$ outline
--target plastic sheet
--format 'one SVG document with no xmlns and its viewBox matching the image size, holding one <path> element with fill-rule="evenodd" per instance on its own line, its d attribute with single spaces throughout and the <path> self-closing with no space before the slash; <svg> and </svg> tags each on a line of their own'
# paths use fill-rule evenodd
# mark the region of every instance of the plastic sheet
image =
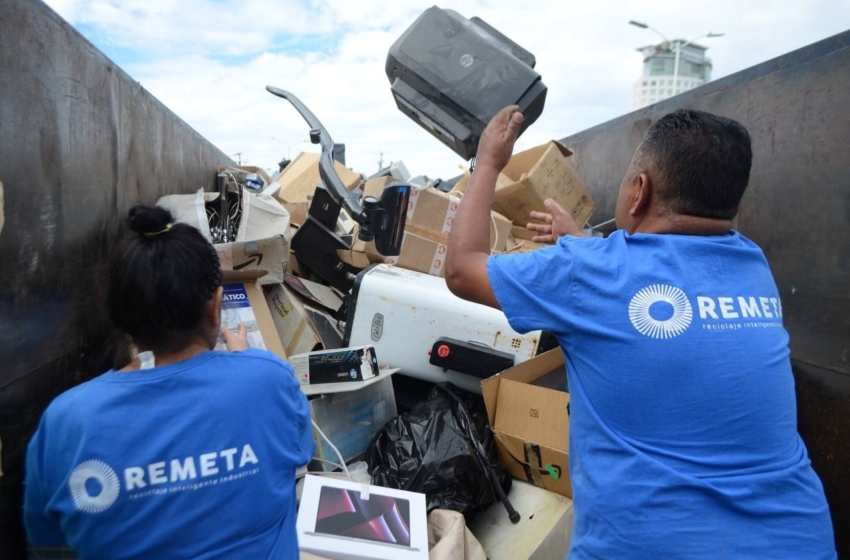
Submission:
<svg viewBox="0 0 850 560">
<path fill-rule="evenodd" d="M 504 494 L 510 490 L 511 478 L 497 461 L 492 460 L 482 444 L 487 424 L 483 403 L 480 397 L 446 384 L 435 386 L 427 399 L 409 411 L 389 421 L 372 441 L 366 454 L 374 485 L 426 493 L 428 512 L 438 509 L 458 511 L 469 521 L 479 512 L 497 500 L 496 491 L 490 480 L 498 481 Z"/>
</svg>

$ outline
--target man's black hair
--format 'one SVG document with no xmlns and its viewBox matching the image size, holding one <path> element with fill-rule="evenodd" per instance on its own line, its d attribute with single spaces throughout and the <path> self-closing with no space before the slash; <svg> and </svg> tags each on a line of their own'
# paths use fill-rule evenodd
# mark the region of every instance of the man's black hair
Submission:
<svg viewBox="0 0 850 560">
<path fill-rule="evenodd" d="M 674 213 L 720 219 L 733 219 L 737 213 L 740 201 L 748 184 L 752 161 L 751 139 L 745 127 L 736 121 L 698 110 L 680 109 L 663 117 L 649 128 L 639 150 L 639 159 L 659 174 L 659 197 Z"/>
<path fill-rule="evenodd" d="M 201 331 L 206 304 L 221 284 L 220 262 L 212 244 L 195 228 L 186 224 L 175 223 L 172 214 L 162 207 L 136 206 L 129 211 L 128 222 L 133 234 L 122 243 L 112 260 L 109 280 L 108 305 L 110 317 L 117 328 L 131 337 L 138 348 L 159 353 L 166 353 L 180 350 L 190 343 Z"/>
</svg>

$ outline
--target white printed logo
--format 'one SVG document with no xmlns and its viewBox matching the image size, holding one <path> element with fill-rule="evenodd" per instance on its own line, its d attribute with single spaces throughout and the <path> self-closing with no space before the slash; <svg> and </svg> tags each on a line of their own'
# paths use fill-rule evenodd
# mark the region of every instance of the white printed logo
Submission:
<svg viewBox="0 0 850 560">
<path fill-rule="evenodd" d="M 668 339 L 681 335 L 691 324 L 693 317 L 692 307 L 685 293 L 679 288 L 661 284 L 655 284 L 640 290 L 632 299 L 629 305 L 629 317 L 635 329 L 643 335 L 658 339 Z M 662 302 L 669 304 L 672 308 L 672 315 L 668 318 L 661 320 L 654 318 L 651 314 L 650 309 L 654 304 Z"/>
<path fill-rule="evenodd" d="M 104 511 L 113 505 L 117 499 L 120 491 L 120 483 L 118 475 L 108 464 L 97 460 L 89 460 L 78 465 L 71 473 L 69 480 L 69 487 L 73 501 L 78 510 L 92 514 Z M 93 480 L 98 484 L 99 488 L 87 488 L 87 484 Z M 89 491 L 90 489 L 96 493 L 92 495 Z"/>
<path fill-rule="evenodd" d="M 468 68 L 472 65 L 474 61 L 474 57 L 470 54 L 465 54 L 461 56 L 459 61 L 461 66 L 464 67 Z"/>
</svg>

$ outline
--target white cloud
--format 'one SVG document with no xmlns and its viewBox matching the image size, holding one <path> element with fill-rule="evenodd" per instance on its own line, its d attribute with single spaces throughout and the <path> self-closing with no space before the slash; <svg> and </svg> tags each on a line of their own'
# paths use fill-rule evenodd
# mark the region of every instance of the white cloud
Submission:
<svg viewBox="0 0 850 560">
<path fill-rule="evenodd" d="M 242 152 L 252 163 L 272 168 L 279 158 L 304 147 L 308 127 L 287 103 L 264 92 L 267 84 L 291 90 L 307 103 L 338 141 L 346 143 L 348 165 L 367 174 L 375 170 L 382 151 L 386 160 L 404 160 L 411 173 L 448 178 L 458 173 L 457 165 L 464 163 L 395 108 L 383 68 L 390 45 L 430 3 L 401 0 L 392 3 L 361 0 L 315 0 L 308 2 L 261 0 L 48 0 L 49 4 L 84 32 L 94 43 L 121 63 L 128 52 L 133 53 L 123 68 L 177 114 L 228 154 Z M 839 32 L 850 15 L 850 4 L 820 0 L 752 1 L 745 4 L 735 0 L 699 0 L 674 4 L 662 0 L 571 2 L 561 0 L 449 2 L 440 7 L 456 9 L 464 15 L 481 17 L 537 56 L 537 67 L 549 89 L 546 108 L 540 120 L 520 139 L 519 149 L 596 125 L 629 111 L 632 85 L 640 74 L 640 56 L 634 48 L 657 41 L 655 34 L 626 25 L 629 18 L 645 21 L 671 35 L 688 39 L 708 31 L 725 32 L 726 36 L 708 42 L 716 79 Z"/>
</svg>

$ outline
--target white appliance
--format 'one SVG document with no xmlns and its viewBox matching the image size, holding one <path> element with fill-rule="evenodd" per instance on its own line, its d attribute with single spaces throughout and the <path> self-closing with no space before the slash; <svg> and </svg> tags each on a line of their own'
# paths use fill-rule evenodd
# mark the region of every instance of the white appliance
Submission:
<svg viewBox="0 0 850 560">
<path fill-rule="evenodd" d="M 375 346 L 379 364 L 401 369 L 398 373 L 435 383 L 450 382 L 466 390 L 481 394 L 480 383 L 483 379 L 535 356 L 541 339 L 541 330 L 522 335 L 511 329 L 502 311 L 456 298 L 448 289 L 444 279 L 387 265 L 379 264 L 360 272 L 355 282 L 348 308 L 344 342 L 345 347 L 367 345 Z"/>
</svg>

